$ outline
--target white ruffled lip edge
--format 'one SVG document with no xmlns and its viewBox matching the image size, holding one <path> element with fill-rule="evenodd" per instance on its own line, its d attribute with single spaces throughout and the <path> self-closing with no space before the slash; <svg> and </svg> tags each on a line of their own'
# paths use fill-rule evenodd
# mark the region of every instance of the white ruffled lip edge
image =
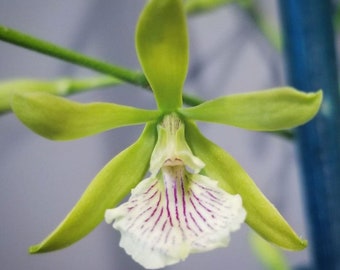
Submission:
<svg viewBox="0 0 340 270">
<path fill-rule="evenodd" d="M 218 187 L 217 182 L 199 174 L 191 174 L 187 172 L 184 166 L 163 167 L 160 173 L 144 180 L 133 190 L 130 199 L 119 207 L 105 211 L 105 219 L 107 223 L 113 223 L 113 227 L 121 232 L 120 246 L 137 262 L 146 268 L 151 269 L 161 268 L 178 262 L 185 259 L 191 253 L 202 252 L 229 245 L 230 232 L 238 230 L 245 219 L 247 213 L 242 206 L 242 198 L 238 195 L 231 195 Z"/>
</svg>

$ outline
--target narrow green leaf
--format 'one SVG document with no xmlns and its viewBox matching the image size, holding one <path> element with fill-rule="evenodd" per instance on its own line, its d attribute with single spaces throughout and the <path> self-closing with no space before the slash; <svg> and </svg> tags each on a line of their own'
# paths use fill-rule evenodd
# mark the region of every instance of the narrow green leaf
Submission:
<svg viewBox="0 0 340 270">
<path fill-rule="evenodd" d="M 113 128 L 130 125 L 143 123 L 149 121 L 155 120 L 159 115 L 159 111 L 146 110 L 109 103 L 98 102 L 94 103 L 83 104 L 52 95 L 43 93 L 31 92 L 33 93 L 15 93 L 12 102 L 12 108 L 14 112 L 21 121 L 33 131 L 47 138 L 55 140 L 68 140 L 75 139 L 99 133 Z"/>
<path fill-rule="evenodd" d="M 261 91 L 241 94 L 237 94 L 219 98 L 205 102 L 200 105 L 194 107 L 181 109 L 180 112 L 187 117 L 196 120 L 225 124 L 256 131 L 272 131 L 284 129 L 289 129 L 305 123 L 315 116 L 319 109 L 322 101 L 322 91 L 311 93 L 305 93 L 289 87 L 282 87 Z"/>
<path fill-rule="evenodd" d="M 140 63 L 145 74 L 154 92 L 158 106 L 163 110 L 172 110 L 178 108 L 182 105 L 182 89 L 186 77 L 188 66 L 188 41 L 186 20 L 182 4 L 182 0 L 149 0 L 140 17 L 137 25 L 136 34 L 136 48 Z"/>
<path fill-rule="evenodd" d="M 305 248 L 307 244 L 306 241 L 297 236 L 290 226 L 270 201 L 266 198 L 253 181 L 233 157 L 218 146 L 210 141 L 201 134 L 196 126 L 190 122 L 186 122 L 186 130 L 187 140 L 192 150 L 206 165 L 204 168 L 205 173 L 210 177 L 217 180 L 219 183 L 220 187 L 233 194 L 240 194 L 242 198 L 244 206 L 247 212 L 246 222 L 251 227 L 259 234 L 268 241 L 286 249 L 293 250 L 300 250 Z"/>
<path fill-rule="evenodd" d="M 77 79 L 69 78 L 63 78 L 51 81 L 30 79 L 18 79 L 12 80 L 0 81 L 0 114 L 7 112 L 11 109 L 11 103 L 12 97 L 15 92 L 40 92 L 49 93 L 57 95 L 67 95 L 71 94 L 101 87 L 116 85 L 121 83 L 121 81 L 115 78 L 106 76 L 100 76 L 102 77 L 86 78 Z"/>
<path fill-rule="evenodd" d="M 39 253 L 53 251 L 67 247 L 86 236 L 89 233 L 103 220 L 105 210 L 116 206 L 130 191 L 134 187 L 141 181 L 148 168 L 151 154 L 156 141 L 156 129 L 155 124 L 147 124 L 140 138 L 132 145 L 123 151 L 114 158 L 98 173 L 75 206 L 55 230 L 39 244 L 29 247 L 29 253 Z"/>
</svg>

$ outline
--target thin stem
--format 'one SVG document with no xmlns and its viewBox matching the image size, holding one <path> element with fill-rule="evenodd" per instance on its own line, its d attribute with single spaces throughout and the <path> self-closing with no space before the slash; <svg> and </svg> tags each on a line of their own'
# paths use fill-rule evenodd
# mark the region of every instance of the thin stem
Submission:
<svg viewBox="0 0 340 270">
<path fill-rule="evenodd" d="M 142 73 L 124 68 L 101 61 L 96 59 L 62 47 L 46 41 L 37 38 L 13 29 L 0 25 L 0 40 L 22 47 L 47 55 L 75 64 L 109 75 L 113 76 L 117 78 L 138 86 L 147 87 L 148 85 L 147 81 L 145 77 Z"/>
<path fill-rule="evenodd" d="M 44 54 L 56 58 L 81 66 L 106 74 L 113 76 L 121 80 L 144 88 L 150 91 L 150 88 L 144 74 L 104 62 L 77 52 L 71 50 L 37 38 L 13 29 L 0 25 L 0 40 Z M 203 102 L 201 99 L 192 95 L 188 95 L 184 93 L 183 98 L 184 103 L 191 106 L 197 105 Z M 79 91 L 84 91 L 81 87 Z"/>
</svg>

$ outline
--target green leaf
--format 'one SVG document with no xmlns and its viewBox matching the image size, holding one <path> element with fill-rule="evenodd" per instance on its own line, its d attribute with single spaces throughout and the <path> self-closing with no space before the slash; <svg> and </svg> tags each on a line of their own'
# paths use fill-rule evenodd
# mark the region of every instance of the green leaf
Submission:
<svg viewBox="0 0 340 270">
<path fill-rule="evenodd" d="M 121 81 L 113 77 L 101 76 L 102 77 L 86 78 L 79 79 L 63 78 L 51 81 L 47 81 L 30 79 L 21 79 L 1 81 L 0 84 L 0 113 L 8 112 L 11 108 L 11 103 L 12 97 L 15 92 L 41 92 L 53 94 L 58 95 L 67 95 L 71 94 L 101 87 L 116 85 L 121 83 Z"/>
<path fill-rule="evenodd" d="M 147 3 L 140 17 L 137 25 L 136 36 L 136 48 L 140 63 L 145 74 L 154 92 L 157 103 L 159 108 L 165 111 L 169 111 L 178 108 L 182 105 L 182 89 L 186 77 L 188 66 L 188 41 L 186 20 L 182 4 L 182 0 L 152 0 Z"/>
<path fill-rule="evenodd" d="M 315 116 L 319 109 L 322 101 L 322 91 L 311 93 L 305 93 L 289 87 L 283 87 L 281 88 L 276 88 L 263 91 L 232 95 L 205 102 L 200 105 L 194 107 L 181 109 L 180 113 L 189 118 L 202 121 L 213 122 L 230 125 L 251 130 L 262 131 L 272 131 L 292 128 L 305 123 Z"/>
<path fill-rule="evenodd" d="M 109 103 L 100 103 L 102 102 L 83 104 L 52 95 L 43 93 L 31 92 L 33 93 L 15 93 L 13 97 L 12 106 L 13 111 L 21 121 L 33 131 L 47 138 L 55 140 L 69 140 L 84 137 L 105 131 L 113 128 L 135 124 L 138 124 L 154 120 L 159 116 L 159 111 L 146 110 Z"/>
<path fill-rule="evenodd" d="M 55 230 L 39 244 L 30 247 L 29 253 L 39 253 L 53 251 L 67 247 L 84 237 L 89 233 L 103 220 L 105 210 L 116 206 L 130 191 L 134 187 L 141 181 L 148 168 L 151 154 L 156 141 L 156 129 L 155 124 L 147 124 L 140 138 L 132 145 L 123 151 L 114 158 L 98 173 L 75 206 Z"/>
<path fill-rule="evenodd" d="M 232 194 L 239 194 L 242 198 L 244 207 L 247 212 L 246 222 L 251 227 L 259 234 L 268 241 L 286 249 L 293 250 L 300 250 L 306 248 L 307 242 L 299 237 L 297 235 L 271 202 L 266 198 L 253 181 L 233 157 L 218 146 L 210 141 L 201 134 L 196 126 L 190 122 L 186 122 L 186 132 L 187 140 L 194 154 L 200 158 L 206 165 L 204 168 L 205 173 L 210 177 L 218 181 L 221 188 Z"/>
</svg>

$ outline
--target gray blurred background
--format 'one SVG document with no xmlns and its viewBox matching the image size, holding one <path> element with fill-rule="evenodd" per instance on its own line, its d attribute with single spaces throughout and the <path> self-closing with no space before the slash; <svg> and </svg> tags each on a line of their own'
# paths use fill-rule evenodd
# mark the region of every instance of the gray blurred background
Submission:
<svg viewBox="0 0 340 270">
<path fill-rule="evenodd" d="M 69 248 L 57 252 L 40 255 L 28 255 L 26 248 L 39 242 L 55 228 L 73 206 L 96 173 L 114 156 L 138 137 L 142 126 L 122 128 L 91 137 L 69 142 L 53 142 L 34 134 L 20 123 L 13 114 L 8 114 L 0 117 L 0 270 L 11 270 L 98 269 L 103 270 L 142 269 L 119 246 L 120 234 L 109 225 L 103 223 L 87 237 Z M 269 45 L 244 12 L 234 4 L 211 13 L 192 17 L 189 21 L 191 45 L 190 69 L 186 89 L 205 98 L 211 98 L 231 93 L 243 92 L 285 85 L 282 56 Z M 0 23 L 109 62 L 139 70 L 134 48 L 134 27 L 144 2 L 140 0 L 75 0 L 71 1 L 33 0 L 0 0 Z M 235 128 L 209 124 L 202 124 L 203 133 L 228 151 L 239 161 L 300 235 L 307 237 L 301 199 L 296 155 L 293 143 L 271 135 L 246 131 Z M 0 42 L 0 79 L 23 77 L 49 79 L 65 76 L 92 76 L 96 74 L 88 70 Z M 244 224 L 242 229 L 232 235 L 229 247 L 191 256 L 184 262 L 167 268 L 176 270 L 193 269 L 199 270 L 208 269 L 243 269 L 256 270 L 263 269 L 249 247 L 249 228 Z M 155 104 L 151 94 L 141 89 L 128 85 L 80 94 L 71 98 L 80 101 L 109 101 L 153 109 Z M 273 24 L 277 24 L 276 1 L 260 1 L 263 10 Z M 293 266 L 302 265 L 309 261 L 308 250 L 297 253 L 285 253 Z"/>
</svg>

